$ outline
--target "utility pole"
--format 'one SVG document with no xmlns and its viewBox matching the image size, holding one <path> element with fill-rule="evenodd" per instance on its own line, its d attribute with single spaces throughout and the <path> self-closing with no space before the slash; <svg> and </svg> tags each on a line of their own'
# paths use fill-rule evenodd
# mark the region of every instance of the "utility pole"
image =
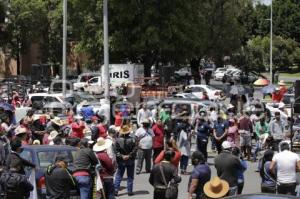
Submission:
<svg viewBox="0 0 300 199">
<path fill-rule="evenodd" d="M 273 41 L 272 43 L 273 35 L 273 11 L 272 0 L 271 0 L 270 9 L 270 82 L 272 85 L 273 81 L 273 62 L 272 58 L 273 56 L 272 47 L 273 43 L 272 45 Z"/>
<path fill-rule="evenodd" d="M 104 39 L 104 71 L 103 69 L 104 74 L 105 90 L 105 99 L 108 100 L 110 99 L 110 91 L 109 93 L 110 86 L 109 69 L 109 56 L 108 31 L 108 0 L 104 0 L 103 5 L 103 21 Z"/>
<path fill-rule="evenodd" d="M 63 89 L 62 87 L 63 95 L 64 100 L 66 97 L 66 75 L 67 57 L 67 0 L 63 0 L 63 49 L 62 66 L 62 83 Z"/>
</svg>

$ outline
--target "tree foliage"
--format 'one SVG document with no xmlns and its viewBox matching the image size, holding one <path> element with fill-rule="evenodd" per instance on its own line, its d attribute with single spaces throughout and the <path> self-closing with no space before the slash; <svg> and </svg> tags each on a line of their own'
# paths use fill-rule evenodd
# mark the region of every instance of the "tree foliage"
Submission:
<svg viewBox="0 0 300 199">
<path fill-rule="evenodd" d="M 270 64 L 270 37 L 264 37 L 258 36 L 248 41 L 246 47 L 241 48 L 238 52 L 234 54 L 234 58 L 235 64 L 249 68 L 253 69 L 251 70 L 262 71 L 269 68 Z M 289 70 L 289 68 L 295 64 L 299 64 L 299 55 L 300 49 L 298 43 L 294 40 L 290 39 L 285 39 L 280 36 L 274 36 L 273 39 L 273 66 L 275 70 Z"/>
<path fill-rule="evenodd" d="M 267 20 L 270 16 L 270 6 L 258 4 L 254 6 L 252 0 L 191 0 L 187 1 L 177 0 L 109 0 L 109 26 L 110 62 L 115 63 L 120 63 L 128 61 L 144 63 L 148 70 L 148 66 L 162 64 L 182 65 L 190 63 L 197 67 L 201 58 L 205 57 L 214 59 L 218 66 L 222 65 L 224 56 L 231 56 L 233 61 L 248 68 L 263 69 L 268 63 L 267 47 L 270 24 Z M 20 52 L 25 52 L 29 44 L 33 42 L 40 42 L 42 62 L 53 63 L 61 63 L 62 47 L 62 0 L 11 0 L 11 14 L 9 18 L 10 22 L 7 26 L 3 46 L 11 50 L 12 57 L 17 57 Z M 103 64 L 103 0 L 68 0 L 68 34 L 69 40 L 75 47 L 75 52 L 85 54 L 88 58 L 88 65 L 94 66 Z M 299 54 L 298 45 L 300 37 L 300 5 L 298 0 L 273 0 L 274 12 L 274 35 L 278 35 L 274 41 L 274 62 L 280 68 L 285 66 L 299 63 Z M 2 7 L 0 5 L 0 16 Z"/>
</svg>

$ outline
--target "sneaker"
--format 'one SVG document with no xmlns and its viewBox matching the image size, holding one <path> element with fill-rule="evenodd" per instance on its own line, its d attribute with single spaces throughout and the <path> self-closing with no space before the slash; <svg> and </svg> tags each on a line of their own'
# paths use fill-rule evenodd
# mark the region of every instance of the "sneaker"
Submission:
<svg viewBox="0 0 300 199">
<path fill-rule="evenodd" d="M 114 195 L 117 196 L 118 196 L 118 191 L 115 191 Z"/>
</svg>

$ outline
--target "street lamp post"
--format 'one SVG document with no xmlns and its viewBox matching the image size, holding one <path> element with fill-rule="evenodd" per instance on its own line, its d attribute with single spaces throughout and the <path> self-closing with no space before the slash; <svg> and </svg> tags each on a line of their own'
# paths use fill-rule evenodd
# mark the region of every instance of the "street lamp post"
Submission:
<svg viewBox="0 0 300 199">
<path fill-rule="evenodd" d="M 62 68 L 62 85 L 63 97 L 65 100 L 66 96 L 66 74 L 67 56 L 67 0 L 63 0 L 63 47 Z"/>
<path fill-rule="evenodd" d="M 271 0 L 270 9 L 270 81 L 271 85 L 273 82 L 273 61 L 272 59 L 273 55 L 272 49 L 273 29 L 273 11 L 272 0 Z"/>
</svg>

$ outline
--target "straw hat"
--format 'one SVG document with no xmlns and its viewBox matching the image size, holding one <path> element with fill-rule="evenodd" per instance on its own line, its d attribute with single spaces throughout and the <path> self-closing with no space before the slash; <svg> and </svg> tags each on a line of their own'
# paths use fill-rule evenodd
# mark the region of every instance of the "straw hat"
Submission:
<svg viewBox="0 0 300 199">
<path fill-rule="evenodd" d="M 119 133 L 125 135 L 125 134 L 129 134 L 131 131 L 131 127 L 127 125 L 124 125 L 124 127 L 123 125 L 119 131 Z"/>
<path fill-rule="evenodd" d="M 219 198 L 223 197 L 228 193 L 229 189 L 229 184 L 224 180 L 222 180 L 218 177 L 214 177 L 213 179 L 209 181 L 205 184 L 203 189 L 206 196 L 210 197 L 211 198 Z"/>
<path fill-rule="evenodd" d="M 227 109 L 235 108 L 234 107 L 234 105 L 230 104 L 229 103 Z"/>
<path fill-rule="evenodd" d="M 283 81 L 285 80 L 281 80 L 278 84 L 280 86 L 286 86 L 285 82 Z"/>
<path fill-rule="evenodd" d="M 49 137 L 48 135 L 48 140 L 51 141 L 52 141 L 58 136 L 58 132 L 56 131 L 51 131 Z"/>
<path fill-rule="evenodd" d="M 35 145 L 40 145 L 41 144 L 39 140 L 34 140 L 32 144 Z"/>
<path fill-rule="evenodd" d="M 17 136 L 22 134 L 26 134 L 27 133 L 27 129 L 23 127 L 18 127 L 17 129 L 16 127 L 15 134 Z"/>
<path fill-rule="evenodd" d="M 100 136 L 97 140 L 96 144 L 93 147 L 93 151 L 98 152 L 103 151 L 107 149 L 112 145 L 112 141 L 108 139 L 105 139 L 101 137 Z"/>
<path fill-rule="evenodd" d="M 62 120 L 58 117 L 53 117 L 55 118 L 50 121 L 59 126 L 62 126 L 64 124 Z"/>
</svg>

